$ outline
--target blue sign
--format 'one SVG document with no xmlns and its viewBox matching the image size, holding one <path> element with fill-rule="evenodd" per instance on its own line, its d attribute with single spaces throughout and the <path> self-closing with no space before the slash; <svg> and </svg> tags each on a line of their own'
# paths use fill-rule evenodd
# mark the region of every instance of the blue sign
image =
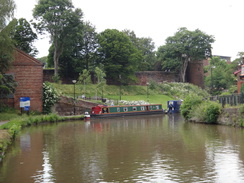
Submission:
<svg viewBox="0 0 244 183">
<path fill-rule="evenodd" d="M 24 109 L 24 111 L 29 111 L 30 110 L 30 106 L 25 106 Z"/>
<path fill-rule="evenodd" d="M 22 109 L 23 107 L 25 111 L 29 111 L 30 109 L 30 97 L 20 97 L 20 106 Z"/>
</svg>

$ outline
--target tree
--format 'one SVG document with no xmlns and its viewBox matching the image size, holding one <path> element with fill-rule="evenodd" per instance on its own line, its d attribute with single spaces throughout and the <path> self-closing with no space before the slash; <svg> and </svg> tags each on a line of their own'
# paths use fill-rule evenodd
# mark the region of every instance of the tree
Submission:
<svg viewBox="0 0 244 183">
<path fill-rule="evenodd" d="M 154 43 L 151 38 L 143 38 L 145 37 L 139 38 L 135 36 L 137 35 L 133 32 L 135 31 L 126 30 L 122 31 L 125 32 L 130 39 L 134 46 L 141 52 L 142 56 L 142 60 L 140 60 L 139 68 L 138 69 L 139 71 L 143 71 L 154 70 L 155 63 L 157 62 L 155 51 L 154 52 L 155 47 Z"/>
<path fill-rule="evenodd" d="M 123 84 L 127 84 L 131 82 L 131 81 L 135 81 L 135 73 L 138 69 L 138 66 L 139 62 L 142 58 L 141 54 L 140 53 L 137 48 L 133 45 L 129 38 L 126 34 L 115 29 L 106 29 L 106 30 L 101 33 L 100 33 L 98 38 L 100 46 L 98 50 L 100 54 L 101 63 L 104 65 L 104 69 L 107 77 L 107 79 L 114 80 L 114 82 L 118 81 L 119 78 L 121 78 L 120 82 Z"/>
<path fill-rule="evenodd" d="M 59 58 L 63 51 L 64 46 L 66 42 L 70 40 L 71 37 L 74 32 L 78 32 L 82 25 L 82 21 L 81 19 L 83 15 L 81 9 L 75 9 L 70 0 L 39 0 L 38 4 L 34 7 L 33 15 L 36 20 L 35 27 L 42 33 L 45 31 L 51 34 L 51 41 L 54 47 L 53 59 L 54 63 L 55 75 L 58 75 Z"/>
<path fill-rule="evenodd" d="M 4 75 L 0 74 L 0 95 L 1 97 L 5 97 L 9 94 L 13 94 L 15 91 L 16 85 L 17 87 L 17 83 L 14 79 L 12 75 L 6 75 L 6 74 Z"/>
<path fill-rule="evenodd" d="M 86 90 L 85 86 L 87 85 L 85 84 L 90 84 L 91 82 L 91 76 L 89 71 L 85 69 L 80 74 L 80 75 L 78 79 L 78 83 L 83 84 L 84 91 L 84 95 L 86 91 L 84 90 Z"/>
<path fill-rule="evenodd" d="M 12 17 L 13 17 L 15 8 L 16 6 L 14 0 L 0 0 L 0 31 L 2 31 L 6 26 Z"/>
<path fill-rule="evenodd" d="M 16 20 L 14 18 L 0 33 L 0 74 L 6 72 L 9 68 L 12 62 L 13 58 L 14 45 L 13 41 L 10 36 L 10 34 L 16 24 Z"/>
<path fill-rule="evenodd" d="M 85 69 L 90 70 L 91 70 L 91 66 L 94 69 L 96 65 L 97 64 L 93 62 L 97 60 L 97 50 L 99 46 L 98 41 L 97 34 L 94 26 L 92 26 L 90 22 L 85 22 L 84 26 L 83 35 L 83 43 L 82 48 L 80 53 L 83 61 L 84 61 L 85 65 Z"/>
<path fill-rule="evenodd" d="M 244 52 L 238 52 L 237 56 L 240 58 L 236 58 L 233 62 L 232 60 L 231 65 L 234 67 L 232 68 L 236 70 L 240 69 L 241 64 L 242 65 L 244 65 Z"/>
<path fill-rule="evenodd" d="M 17 24 L 16 24 L 12 34 L 12 38 L 15 42 L 15 46 L 26 53 L 32 56 L 35 56 L 38 52 L 36 48 L 34 47 L 33 43 L 37 38 L 37 34 L 33 32 L 33 31 L 29 23 L 26 19 L 22 18 L 18 20 L 17 19 Z"/>
<path fill-rule="evenodd" d="M 43 63 L 45 68 L 47 67 L 47 56 L 42 56 L 44 57 L 36 58 Z"/>
<path fill-rule="evenodd" d="M 180 77 L 180 81 L 185 82 L 186 69 L 187 69 L 189 61 L 190 62 L 192 62 L 205 59 L 211 57 L 211 45 L 214 41 L 214 37 L 210 35 L 208 35 L 198 29 L 194 31 L 190 31 L 185 28 L 180 28 L 175 34 L 175 35 L 167 38 L 166 40 L 166 44 L 163 46 L 159 47 L 157 54 L 158 59 L 162 62 L 162 69 L 165 70 L 172 70 L 178 72 L 179 72 Z"/>
<path fill-rule="evenodd" d="M 97 97 L 97 92 L 100 91 L 102 92 L 102 97 L 103 99 L 103 94 L 104 86 L 106 83 L 106 78 L 105 80 L 106 75 L 103 71 L 103 70 L 98 67 L 96 67 L 95 70 L 95 75 L 97 79 L 96 94 Z"/>
<path fill-rule="evenodd" d="M 95 31 L 95 27 L 92 26 L 89 22 L 85 22 L 83 28 L 79 30 L 75 36 L 73 36 L 72 41 L 67 42 L 67 43 L 64 48 L 64 51 L 60 58 L 60 71 L 59 73 L 63 76 L 68 77 L 77 78 L 80 72 L 80 71 L 85 69 L 89 71 L 94 71 L 95 67 L 99 64 L 96 62 L 98 59 L 98 55 L 97 50 L 99 45 L 98 42 L 97 34 Z"/>
<path fill-rule="evenodd" d="M 216 94 L 220 94 L 221 91 L 228 89 L 233 85 L 235 85 L 235 78 L 234 73 L 233 75 L 234 70 L 232 65 L 227 63 L 224 59 L 223 61 L 220 57 L 212 57 L 214 58 L 210 59 L 210 65 L 208 66 L 206 66 L 208 71 L 209 71 L 209 75 L 205 77 L 205 85 L 209 87 L 210 88 L 212 93 Z"/>
<path fill-rule="evenodd" d="M 14 46 L 12 41 L 10 38 L 10 33 L 16 23 L 16 19 L 12 20 L 7 26 L 7 22 L 12 18 L 14 14 L 15 4 L 13 0 L 0 0 L 0 74 L 4 73 L 9 67 L 13 58 L 13 54 Z"/>
<path fill-rule="evenodd" d="M 16 87 L 16 83 L 11 75 L 4 75 L 4 74 L 9 68 L 12 62 L 13 58 L 14 45 L 12 39 L 10 38 L 10 34 L 14 27 L 16 23 L 16 21 L 14 18 L 11 22 L 10 20 L 13 16 L 15 7 L 15 5 L 14 1 L 10 0 L 0 0 L 0 93 L 3 97 L 10 93 L 14 93 L 15 87 Z"/>
</svg>

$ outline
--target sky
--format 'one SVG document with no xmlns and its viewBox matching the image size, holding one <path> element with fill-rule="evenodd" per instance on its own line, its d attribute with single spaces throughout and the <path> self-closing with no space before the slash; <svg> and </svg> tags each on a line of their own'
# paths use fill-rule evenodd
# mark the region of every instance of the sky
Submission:
<svg viewBox="0 0 244 183">
<path fill-rule="evenodd" d="M 155 44 L 156 48 L 165 44 L 166 38 L 175 34 L 180 27 L 185 27 L 191 31 L 198 29 L 209 35 L 213 35 L 215 37 L 215 41 L 212 45 L 212 55 L 230 56 L 232 61 L 237 57 L 238 52 L 244 52 L 244 31 L 243 14 L 244 0 L 149 0 L 72 0 L 74 6 L 81 9 L 84 15 L 83 18 L 84 21 L 88 21 L 95 27 L 98 34 L 106 29 L 116 29 L 120 31 L 127 29 L 128 30 L 134 31 L 137 37 L 142 37 L 151 38 Z M 15 0 L 17 7 L 15 14 L 15 18 L 26 18 L 29 22 L 32 18 L 32 11 L 39 0 Z M 49 42 L 49 35 L 39 36 L 39 40 L 35 44 L 35 45 L 39 51 L 38 57 L 46 56 L 48 54 Z"/>
</svg>

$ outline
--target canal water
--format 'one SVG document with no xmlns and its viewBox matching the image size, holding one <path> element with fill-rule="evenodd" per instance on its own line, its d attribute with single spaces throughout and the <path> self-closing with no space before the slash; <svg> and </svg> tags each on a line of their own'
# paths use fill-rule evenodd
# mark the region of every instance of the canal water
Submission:
<svg viewBox="0 0 244 183">
<path fill-rule="evenodd" d="M 130 117 L 107 119 L 98 119 L 88 122 L 80 121 L 64 122 L 52 124 L 46 124 L 25 128 L 16 140 L 3 161 L 0 165 L 0 183 L 6 183 L 94 183 L 99 182 L 103 183 L 108 182 L 140 182 L 189 183 L 195 182 L 214 183 L 240 183 L 244 182 L 244 130 L 225 126 L 196 124 L 185 122 L 181 116 L 175 115 L 158 115 L 135 117 Z"/>
</svg>

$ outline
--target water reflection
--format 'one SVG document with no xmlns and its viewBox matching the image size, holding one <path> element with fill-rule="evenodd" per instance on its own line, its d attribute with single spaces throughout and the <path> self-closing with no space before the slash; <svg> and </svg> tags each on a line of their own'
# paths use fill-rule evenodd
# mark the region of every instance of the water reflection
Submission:
<svg viewBox="0 0 244 183">
<path fill-rule="evenodd" d="M 244 182 L 244 143 L 242 140 L 244 136 L 243 130 L 230 127 L 197 124 L 184 122 L 180 115 L 175 114 L 173 115 L 157 115 L 137 117 L 112 118 L 104 119 L 92 119 L 88 122 L 69 122 L 53 124 L 49 124 L 36 127 L 27 128 L 16 142 L 16 144 L 3 162 L 0 169 L 0 182 L 68 182 L 76 183 L 85 182 L 167 182 L 171 183 L 176 182 Z"/>
<path fill-rule="evenodd" d="M 45 151 L 43 153 L 43 166 L 42 164 L 43 170 L 39 170 L 36 172 L 37 174 L 33 176 L 34 182 L 36 183 L 47 182 L 51 183 L 55 182 L 53 174 L 53 171 L 52 166 L 49 161 L 49 153 Z"/>
</svg>

